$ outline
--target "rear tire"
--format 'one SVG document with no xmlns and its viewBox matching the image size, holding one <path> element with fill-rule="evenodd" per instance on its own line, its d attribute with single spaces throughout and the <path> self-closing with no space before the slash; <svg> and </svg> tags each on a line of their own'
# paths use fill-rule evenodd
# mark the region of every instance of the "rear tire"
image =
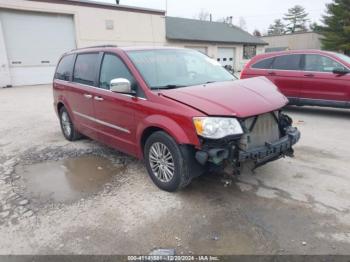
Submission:
<svg viewBox="0 0 350 262">
<path fill-rule="evenodd" d="M 76 129 L 71 119 L 72 119 L 69 114 L 65 107 L 62 107 L 59 112 L 59 116 L 61 128 L 63 134 L 66 139 L 70 141 L 74 141 L 78 140 L 82 138 L 82 136 Z"/>
<path fill-rule="evenodd" d="M 161 189 L 170 192 L 174 192 L 187 186 L 191 181 L 191 177 L 188 164 L 189 159 L 186 159 L 181 152 L 180 147 L 173 138 L 163 131 L 157 131 L 150 136 L 145 143 L 144 154 L 147 170 L 153 182 Z"/>
</svg>

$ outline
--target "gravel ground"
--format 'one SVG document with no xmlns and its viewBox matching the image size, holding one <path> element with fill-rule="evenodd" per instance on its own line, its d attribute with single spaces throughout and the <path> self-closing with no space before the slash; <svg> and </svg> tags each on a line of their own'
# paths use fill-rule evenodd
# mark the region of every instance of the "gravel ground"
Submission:
<svg viewBox="0 0 350 262">
<path fill-rule="evenodd" d="M 206 175 L 197 179 L 184 191 L 172 194 L 158 190 L 149 179 L 142 162 L 87 139 L 72 143 L 63 139 L 52 104 L 52 94 L 49 85 L 0 89 L 0 235 L 5 237 L 0 237 L 0 254 L 147 254 L 156 248 L 174 248 L 178 254 L 350 254 L 350 141 L 349 137 L 350 123 L 350 111 L 345 110 L 314 108 L 286 108 L 302 133 L 302 139 L 296 147 L 295 158 L 285 158 L 260 168 L 253 173 L 249 169 L 226 186 L 219 174 Z"/>
</svg>

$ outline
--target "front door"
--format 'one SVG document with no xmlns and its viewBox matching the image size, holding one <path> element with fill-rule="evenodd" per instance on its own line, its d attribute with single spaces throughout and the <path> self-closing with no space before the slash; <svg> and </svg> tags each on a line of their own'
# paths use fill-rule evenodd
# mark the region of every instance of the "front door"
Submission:
<svg viewBox="0 0 350 262">
<path fill-rule="evenodd" d="M 112 79 L 120 78 L 124 78 L 129 80 L 135 90 L 136 88 L 136 81 L 124 63 L 117 55 L 105 52 L 101 65 L 99 80 L 99 88 L 95 90 L 93 99 L 95 116 L 97 120 L 97 128 L 99 139 L 102 142 L 129 154 L 136 155 L 137 150 L 136 137 L 136 124 L 134 120 L 134 115 L 139 99 L 130 95 L 112 92 L 110 90 L 110 83 Z"/>
<path fill-rule="evenodd" d="M 329 57 L 321 55 L 315 54 L 306 54 L 304 60 L 304 78 L 302 87 L 301 92 L 301 97 L 309 99 L 331 100 L 336 101 L 349 101 L 350 99 L 349 95 L 350 85 L 350 74 L 342 75 L 334 74 L 333 71 L 335 69 L 345 69 L 345 67 L 336 61 Z"/>
</svg>

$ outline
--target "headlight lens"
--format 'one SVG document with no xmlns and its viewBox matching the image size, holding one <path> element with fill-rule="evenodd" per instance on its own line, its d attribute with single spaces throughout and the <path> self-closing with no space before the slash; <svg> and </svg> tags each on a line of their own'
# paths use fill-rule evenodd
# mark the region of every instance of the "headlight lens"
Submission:
<svg viewBox="0 0 350 262">
<path fill-rule="evenodd" d="M 240 124 L 236 118 L 209 117 L 196 117 L 192 119 L 198 135 L 207 138 L 214 139 L 218 139 L 223 138 L 230 135 L 239 135 L 244 133 Z"/>
</svg>

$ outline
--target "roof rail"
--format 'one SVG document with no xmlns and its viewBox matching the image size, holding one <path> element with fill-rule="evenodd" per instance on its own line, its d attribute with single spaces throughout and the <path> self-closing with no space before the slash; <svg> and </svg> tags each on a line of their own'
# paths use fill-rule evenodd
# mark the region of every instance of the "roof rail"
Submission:
<svg viewBox="0 0 350 262">
<path fill-rule="evenodd" d="M 100 48 L 115 47 L 119 47 L 116 45 L 96 45 L 98 46 L 93 46 L 78 48 L 71 50 L 72 51 L 84 49 L 96 48 Z"/>
</svg>

